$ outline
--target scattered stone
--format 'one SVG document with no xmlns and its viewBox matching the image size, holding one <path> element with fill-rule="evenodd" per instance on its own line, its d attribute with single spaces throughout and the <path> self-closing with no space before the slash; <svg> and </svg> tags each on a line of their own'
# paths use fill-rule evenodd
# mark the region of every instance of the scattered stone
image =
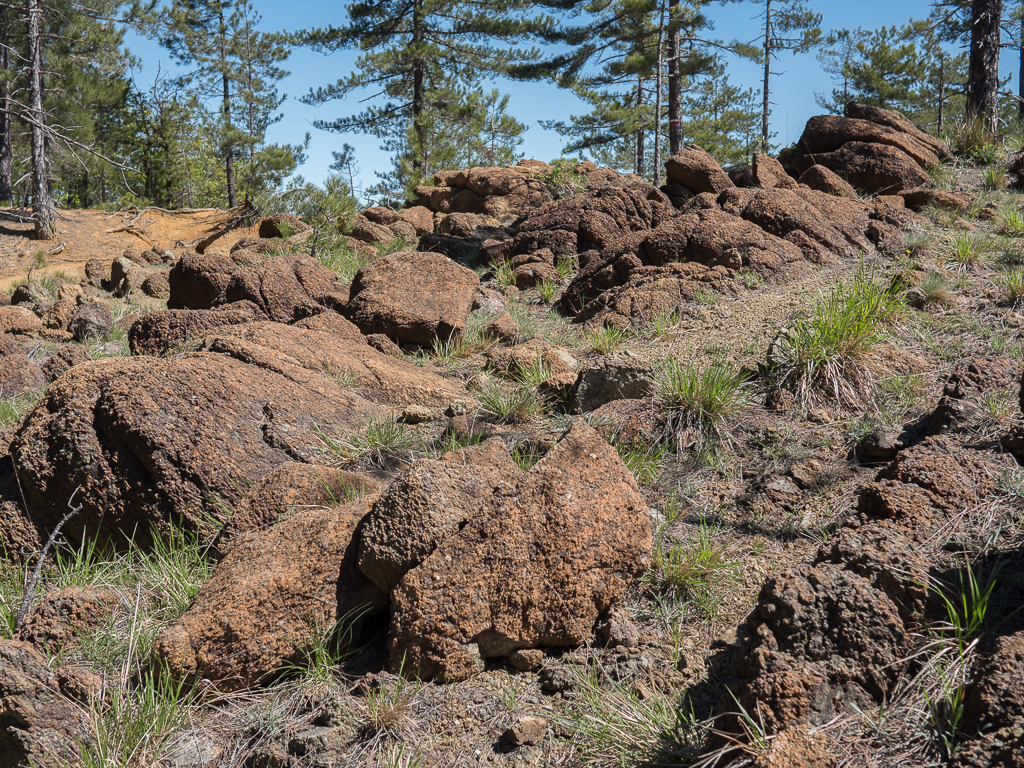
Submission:
<svg viewBox="0 0 1024 768">
<path fill-rule="evenodd" d="M 514 668 L 522 672 L 537 671 L 543 666 L 546 657 L 544 651 L 540 649 L 523 649 L 512 652 L 509 657 L 509 661 Z"/>
<path fill-rule="evenodd" d="M 47 593 L 39 599 L 17 632 L 17 639 L 31 643 L 42 652 L 54 655 L 68 648 L 81 633 L 97 627 L 105 621 L 106 616 L 119 600 L 117 593 L 111 590 L 96 588 L 67 588 Z"/>
<path fill-rule="evenodd" d="M 604 356 L 597 362 L 580 372 L 572 398 L 572 409 L 574 413 L 588 413 L 614 400 L 631 399 L 641 399 L 651 396 L 655 391 L 654 372 L 651 363 L 629 351 Z"/>
<path fill-rule="evenodd" d="M 547 720 L 541 717 L 533 716 L 521 716 L 504 733 L 504 737 L 514 746 L 534 745 L 540 743 L 544 738 L 547 732 Z"/>
<path fill-rule="evenodd" d="M 419 405 L 410 405 L 403 410 L 401 419 L 404 423 L 411 424 L 419 424 L 436 420 L 440 414 L 436 411 L 428 407 Z"/>
<path fill-rule="evenodd" d="M 87 362 L 92 359 L 84 346 L 80 344 L 67 344 L 58 349 L 42 366 L 42 371 L 48 382 L 52 382 L 76 365 Z"/>
<path fill-rule="evenodd" d="M 67 326 L 74 338 L 80 342 L 97 341 L 108 338 L 113 328 L 113 319 L 108 304 L 101 302 L 89 302 L 78 305 Z"/>
<path fill-rule="evenodd" d="M 0 334 L 29 334 L 43 330 L 43 325 L 38 316 L 31 311 L 21 306 L 0 306 Z"/>
<path fill-rule="evenodd" d="M 694 144 L 671 156 L 666 162 L 666 175 L 669 182 L 679 184 L 699 194 L 707 192 L 716 194 L 735 186 L 729 177 L 709 153 Z"/>
<path fill-rule="evenodd" d="M 286 213 L 279 213 L 264 219 L 260 222 L 258 233 L 259 238 L 287 238 L 310 230 L 310 226 L 297 217 Z"/>
</svg>

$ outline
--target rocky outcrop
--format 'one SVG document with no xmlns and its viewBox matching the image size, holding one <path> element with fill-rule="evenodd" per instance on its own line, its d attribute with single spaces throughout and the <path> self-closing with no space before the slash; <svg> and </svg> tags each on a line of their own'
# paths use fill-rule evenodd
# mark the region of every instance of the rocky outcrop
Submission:
<svg viewBox="0 0 1024 768">
<path fill-rule="evenodd" d="M 382 589 L 390 593 L 408 572 L 417 567 L 435 551 L 440 543 L 454 536 L 471 520 L 496 514 L 498 510 L 493 504 L 496 492 L 513 485 L 523 475 L 500 438 L 492 438 L 476 446 L 447 454 L 440 460 L 419 461 L 386 489 L 374 503 L 365 523 L 359 547 L 359 568 Z"/>
<path fill-rule="evenodd" d="M 261 221 L 258 228 L 258 237 L 263 238 L 285 238 L 304 233 L 310 230 L 310 226 L 297 217 L 286 213 L 279 213 L 266 218 Z"/>
<path fill-rule="evenodd" d="M 920 167 L 925 169 L 938 164 L 940 158 L 932 148 L 912 135 L 868 120 L 830 115 L 823 115 L 810 118 L 799 141 L 799 146 L 807 153 L 813 155 L 833 152 L 849 142 L 874 143 L 895 147 L 915 161 Z"/>
<path fill-rule="evenodd" d="M 399 344 L 410 343 L 428 347 L 436 340 L 444 341 L 462 334 L 479 280 L 478 276 L 472 271 L 453 262 L 443 255 L 423 252 L 403 252 L 383 257 L 363 267 L 357 272 L 351 287 L 351 297 L 343 312 L 364 334 L 382 333 Z"/>
<path fill-rule="evenodd" d="M 130 350 L 134 355 L 163 355 L 173 351 L 183 351 L 186 344 L 191 341 L 198 345 L 206 335 L 229 326 L 246 325 L 266 318 L 260 307 L 250 302 L 240 302 L 219 306 L 211 310 L 199 309 L 179 309 L 159 310 L 149 313 L 133 323 L 128 334 Z"/>
<path fill-rule="evenodd" d="M 170 295 L 167 304 L 169 309 L 210 309 L 218 301 L 231 279 L 231 275 L 239 265 L 232 258 L 223 255 L 211 254 L 184 253 L 169 272 Z"/>
<path fill-rule="evenodd" d="M 964 717 L 978 736 L 961 745 L 953 764 L 959 768 L 1008 768 L 1024 764 L 1024 647 L 1024 629 L 998 638 L 975 671 L 973 681 L 967 689 Z"/>
<path fill-rule="evenodd" d="M 819 165 L 813 165 L 799 176 L 798 183 L 810 189 L 832 195 L 856 199 L 857 195 L 856 190 L 848 182 L 826 167 Z"/>
<path fill-rule="evenodd" d="M 552 201 L 554 197 L 546 185 L 533 177 L 534 171 L 530 166 L 520 165 L 508 167 L 474 168 L 463 171 L 445 171 L 435 175 L 434 186 L 417 186 L 414 191 L 416 205 L 437 213 L 474 213 L 510 220 L 532 208 L 538 207 Z"/>
<path fill-rule="evenodd" d="M 17 639 L 33 644 L 40 651 L 53 655 L 68 648 L 82 633 L 100 626 L 106 619 L 108 613 L 118 604 L 119 596 L 115 591 L 107 589 L 70 587 L 47 593 L 39 599 L 17 632 Z"/>
<path fill-rule="evenodd" d="M 614 450 L 591 428 L 577 422 L 520 481 L 494 491 L 495 515 L 467 516 L 467 523 L 443 542 L 416 568 L 406 574 L 392 592 L 392 618 L 389 644 L 391 669 L 427 678 L 462 680 L 481 668 L 483 658 L 502 657 L 521 649 L 580 645 L 588 639 L 599 616 L 623 595 L 630 579 L 646 567 L 651 545 L 650 518 L 633 479 Z"/>
</svg>

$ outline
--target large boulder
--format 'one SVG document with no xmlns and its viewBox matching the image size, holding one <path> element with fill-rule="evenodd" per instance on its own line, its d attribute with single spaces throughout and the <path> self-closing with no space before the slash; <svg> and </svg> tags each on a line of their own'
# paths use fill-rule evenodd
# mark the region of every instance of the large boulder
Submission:
<svg viewBox="0 0 1024 768">
<path fill-rule="evenodd" d="M 496 513 L 495 503 L 497 489 L 512 486 L 522 475 L 501 438 L 491 438 L 476 446 L 447 454 L 440 461 L 430 460 L 418 461 L 379 496 L 366 520 L 359 546 L 359 568 L 382 589 L 389 593 L 409 571 L 418 566 L 445 540 L 456 534 L 469 520 Z"/>
<path fill-rule="evenodd" d="M 532 469 L 516 483 L 495 488 L 490 514 L 474 515 L 471 508 L 462 513 L 466 522 L 399 582 L 393 591 L 390 645 L 390 669 L 425 678 L 461 681 L 482 667 L 481 658 L 502 657 L 524 648 L 577 646 L 591 639 L 598 618 L 623 596 L 631 580 L 648 566 L 651 544 L 650 515 L 633 477 L 614 450 L 590 427 L 578 421 Z"/>
<path fill-rule="evenodd" d="M 938 164 L 940 158 L 930 147 L 909 134 L 870 121 L 830 115 L 810 117 L 798 145 L 806 152 L 812 154 L 833 152 L 849 142 L 861 142 L 874 143 L 896 147 L 910 157 L 922 168 L 927 168 Z"/>
<path fill-rule="evenodd" d="M 42 330 L 43 324 L 39 317 L 33 312 L 21 305 L 14 306 L 0 306 L 0 334 L 30 334 Z"/>
<path fill-rule="evenodd" d="M 371 402 L 394 405 L 422 405 L 446 408 L 456 402 L 469 403 L 473 400 L 460 385 L 442 377 L 430 366 L 421 366 L 387 355 L 368 345 L 353 327 L 354 336 L 344 337 L 329 332 L 261 321 L 250 325 L 224 328 L 221 333 L 207 337 L 202 349 L 233 357 L 251 365 L 256 365 L 286 374 L 290 366 L 297 365 L 340 382 Z"/>
<path fill-rule="evenodd" d="M 321 376 L 268 349 L 261 364 L 247 364 L 226 355 L 200 353 L 167 360 L 150 357 L 113 358 L 77 365 L 50 386 L 40 403 L 26 416 L 13 436 L 9 452 L 20 481 L 32 525 L 44 538 L 65 515 L 70 498 L 83 509 L 68 521 L 62 532 L 74 541 L 87 536 L 123 540 L 132 537 L 145 546 L 153 528 L 166 531 L 173 523 L 204 532 L 221 520 L 250 485 L 282 463 L 298 459 L 313 462 L 325 452 L 321 433 L 354 433 L 371 418 L 380 418 L 382 410 Z M 24 527 L 17 520 L 4 525 L 3 536 Z"/>
<path fill-rule="evenodd" d="M 343 313 L 365 333 L 382 333 L 398 343 L 412 343 L 429 347 L 436 338 L 444 341 L 462 334 L 480 278 L 472 271 L 439 254 L 424 252 L 403 252 L 386 256 L 362 267 L 353 280 L 350 300 Z"/>
<path fill-rule="evenodd" d="M 927 173 L 909 156 L 897 147 L 883 144 L 849 141 L 833 152 L 817 153 L 796 158 L 797 167 L 803 172 L 815 164 L 823 166 L 845 178 L 855 188 L 871 193 L 896 194 L 905 189 L 912 189 L 933 183 Z"/>
<path fill-rule="evenodd" d="M 185 253 L 169 272 L 170 294 L 167 303 L 169 309 L 209 309 L 219 300 L 238 265 L 233 259 L 226 255 L 210 254 Z"/>
<path fill-rule="evenodd" d="M 239 302 L 205 310 L 179 309 L 159 310 L 146 314 L 131 325 L 128 336 L 130 349 L 133 355 L 161 355 L 177 350 L 182 351 L 185 344 L 190 341 L 200 343 L 205 336 L 228 326 L 245 325 L 266 318 L 261 309 L 251 302 Z"/>
<path fill-rule="evenodd" d="M 614 400 L 647 398 L 655 393 L 655 377 L 652 363 L 629 351 L 603 357 L 581 372 L 572 392 L 572 409 L 574 413 L 589 413 Z"/>
<path fill-rule="evenodd" d="M 735 186 L 727 174 L 710 154 L 696 145 L 691 145 L 671 156 L 666 162 L 666 175 L 669 182 L 680 184 L 698 194 L 707 192 L 716 194 Z"/>
<path fill-rule="evenodd" d="M 820 165 L 813 165 L 800 175 L 798 183 L 813 190 L 836 196 L 845 197 L 853 199 L 857 197 L 856 190 L 848 182 L 832 171 Z"/>
<path fill-rule="evenodd" d="M 0 757 L 0 768 L 23 768 L 27 766 L 76 765 L 81 757 L 80 745 L 89 740 L 86 716 L 82 709 L 61 695 L 56 674 L 50 668 L 46 659 L 28 643 L 0 638 Z"/>
<path fill-rule="evenodd" d="M 965 705 L 965 721 L 974 724 L 978 737 L 963 744 L 954 764 L 959 768 L 1009 768 L 1024 764 L 1024 629 L 996 639 L 990 652 L 986 654 L 975 672 L 973 681 L 968 688 Z"/>
<path fill-rule="evenodd" d="M 280 254 L 256 266 L 240 268 L 234 272 L 224 290 L 223 300 L 217 303 L 252 302 L 270 319 L 287 323 L 319 313 L 325 309 L 340 309 L 348 299 L 348 290 L 338 280 L 338 276 L 315 259 L 302 254 Z"/>
<path fill-rule="evenodd" d="M 331 634 L 339 621 L 347 624 L 340 631 L 351 630 L 356 638 L 360 618 L 382 609 L 388 600 L 356 567 L 357 530 L 373 498 L 364 498 L 334 509 L 313 508 L 299 511 L 266 530 L 250 534 L 237 540 L 184 615 L 158 635 L 153 653 L 178 679 L 199 675 L 224 692 L 248 688 L 266 682 L 288 665 L 303 667 L 309 648 Z"/>
<path fill-rule="evenodd" d="M 900 112 L 895 110 L 889 110 L 874 106 L 851 102 L 845 106 L 845 117 L 865 120 L 894 129 L 908 135 L 928 147 L 941 159 L 946 159 L 950 154 L 948 146 L 941 140 L 919 129 L 913 122 Z"/>
<path fill-rule="evenodd" d="M 263 238 L 287 238 L 310 230 L 310 226 L 297 217 L 286 213 L 279 213 L 266 218 L 261 221 L 258 230 L 258 237 Z"/>
</svg>

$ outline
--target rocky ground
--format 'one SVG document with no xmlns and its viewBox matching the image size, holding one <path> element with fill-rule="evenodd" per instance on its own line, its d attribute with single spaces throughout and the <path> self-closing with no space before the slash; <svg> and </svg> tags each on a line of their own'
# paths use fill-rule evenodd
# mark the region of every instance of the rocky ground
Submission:
<svg viewBox="0 0 1024 768">
<path fill-rule="evenodd" d="M 237 223 L 236 212 L 68 212 L 59 251 L 0 232 L 11 293 L 0 309 L 0 532 L 7 557 L 0 575 L 0 765 L 336 766 L 563 765 L 1010 766 L 1024 764 L 1024 589 L 1022 356 L 1024 225 L 1015 146 L 949 147 L 911 127 L 900 115 L 851 104 L 846 117 L 813 118 L 797 149 L 726 172 L 697 147 L 672 157 L 662 189 L 587 163 L 443 172 L 404 211 L 370 208 L 311 257 L 309 224 L 284 215 Z"/>
</svg>

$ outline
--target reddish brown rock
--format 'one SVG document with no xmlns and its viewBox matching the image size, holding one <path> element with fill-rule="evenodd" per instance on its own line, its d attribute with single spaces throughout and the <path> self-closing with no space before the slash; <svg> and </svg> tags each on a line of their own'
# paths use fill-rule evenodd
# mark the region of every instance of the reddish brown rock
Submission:
<svg viewBox="0 0 1024 768">
<path fill-rule="evenodd" d="M 309 256 L 297 254 L 282 254 L 253 267 L 240 268 L 233 273 L 218 304 L 228 304 L 241 301 L 251 301 L 270 319 L 280 322 L 290 322 L 322 312 L 324 308 L 339 309 L 348 301 L 348 291 L 338 281 L 337 275 Z"/>
<path fill-rule="evenodd" d="M 350 300 L 343 313 L 365 333 L 383 333 L 400 344 L 413 343 L 429 347 L 435 339 L 445 340 L 462 334 L 479 280 L 474 272 L 437 253 L 408 252 L 389 255 L 362 267 L 353 280 Z"/>
<path fill-rule="evenodd" d="M 751 170 L 754 186 L 764 189 L 794 189 L 798 183 L 788 175 L 780 162 L 776 158 L 759 152 L 754 152 Z"/>
<path fill-rule="evenodd" d="M 402 220 L 412 225 L 419 236 L 432 232 L 434 227 L 433 218 L 433 214 L 429 209 L 422 206 L 414 206 L 402 211 L 400 215 Z"/>
<path fill-rule="evenodd" d="M 522 174 L 508 168 L 494 167 L 477 167 L 469 170 L 466 180 L 466 187 L 482 197 L 497 195 L 503 196 L 511 194 L 526 185 L 526 177 Z"/>
<path fill-rule="evenodd" d="M 228 326 L 245 325 L 265 318 L 263 312 L 251 301 L 219 306 L 211 310 L 158 310 L 147 314 L 134 322 L 129 331 L 129 346 L 134 355 L 162 355 L 175 350 L 182 350 L 190 340 L 198 345 L 206 335 Z"/>
<path fill-rule="evenodd" d="M 950 153 L 947 145 L 941 140 L 919 129 L 913 122 L 900 112 L 896 110 L 889 110 L 874 106 L 851 102 L 846 105 L 844 112 L 846 117 L 865 120 L 897 130 L 910 136 L 919 142 L 927 146 L 941 159 L 946 159 Z"/>
<path fill-rule="evenodd" d="M 102 340 L 108 338 L 113 328 L 113 319 L 109 306 L 103 302 L 84 302 L 73 309 L 67 324 L 67 329 L 77 341 L 81 342 Z"/>
<path fill-rule="evenodd" d="M 31 311 L 20 305 L 13 306 L 0 306 L 0 334 L 28 334 L 42 330 L 43 325 L 39 317 Z"/>
<path fill-rule="evenodd" d="M 903 190 L 899 194 L 904 200 L 905 206 L 917 212 L 928 206 L 943 208 L 963 213 L 969 209 L 972 201 L 968 196 L 951 192 L 923 187 L 908 190 Z"/>
<path fill-rule="evenodd" d="M 493 350 L 487 353 L 489 368 L 497 374 L 510 379 L 521 378 L 527 370 L 536 369 L 542 366 L 548 370 L 550 375 L 557 375 L 575 373 L 578 363 L 569 353 L 542 340 L 534 339 L 508 348 Z"/>
<path fill-rule="evenodd" d="M 22 768 L 26 766 L 75 765 L 81 757 L 81 745 L 90 741 L 86 713 L 60 694 L 58 680 L 45 659 L 30 644 L 14 640 L 0 639 L 0 699 L 3 703 L 0 713 L 0 768 Z"/>
<path fill-rule="evenodd" d="M 203 531 L 222 519 L 250 486 L 278 465 L 295 460 L 313 461 L 324 450 L 319 431 L 354 433 L 371 418 L 379 417 L 380 409 L 293 362 L 281 361 L 277 370 L 246 364 L 225 355 L 202 353 L 167 360 L 150 357 L 113 358 L 77 365 L 50 386 L 41 402 L 27 415 L 13 436 L 11 448 L 33 524 L 45 536 L 66 512 L 72 493 L 83 510 L 68 522 L 62 532 L 73 542 L 85 535 L 118 540 L 133 536 L 145 546 L 151 527 L 164 531 L 172 522 Z"/>
<path fill-rule="evenodd" d="M 87 362 L 92 359 L 84 346 L 80 344 L 66 344 L 50 357 L 42 366 L 42 372 L 48 382 L 55 380 L 72 367 L 79 364 Z"/>
<path fill-rule="evenodd" d="M 666 437 L 667 419 L 665 413 L 650 397 L 646 399 L 621 399 L 613 400 L 599 407 L 591 413 L 591 423 L 604 438 L 626 449 L 645 448 L 657 444 Z"/>
<path fill-rule="evenodd" d="M 388 227 L 381 224 L 375 223 L 362 214 L 357 214 L 352 223 L 348 233 L 352 238 L 376 245 L 384 245 L 395 239 L 395 235 Z"/>
<path fill-rule="evenodd" d="M 836 196 L 857 199 L 856 190 L 848 182 L 832 171 L 822 165 L 813 165 L 801 174 L 798 180 L 799 184 L 806 186 L 813 190 Z"/>
<path fill-rule="evenodd" d="M 252 532 L 266 529 L 293 514 L 312 508 L 334 508 L 380 491 L 378 482 L 366 476 L 332 467 L 294 462 L 286 462 L 265 475 L 251 488 L 237 505 L 219 537 L 222 550 L 238 539 Z"/>
<path fill-rule="evenodd" d="M 998 492 L 998 480 L 1004 468 L 989 454 L 964 449 L 944 437 L 934 436 L 900 452 L 896 459 L 878 474 L 875 481 L 862 489 L 858 501 L 858 509 L 868 517 L 895 520 L 925 535 L 935 522 L 957 513 Z"/>
<path fill-rule="evenodd" d="M 504 487 L 511 487 L 522 475 L 501 438 L 492 438 L 474 446 L 447 454 L 439 461 L 419 460 L 379 496 L 366 519 L 359 545 L 359 568 L 382 590 L 389 593 L 410 570 L 420 565 L 444 541 L 452 537 L 471 520 L 492 514 L 496 511 L 492 506 L 496 491 Z"/>
<path fill-rule="evenodd" d="M 810 117 L 798 145 L 807 153 L 812 155 L 833 152 L 850 142 L 873 143 L 895 147 L 911 158 L 922 168 L 928 168 L 938 164 L 939 158 L 932 148 L 909 134 L 892 128 L 865 120 L 829 115 Z"/>
<path fill-rule="evenodd" d="M 807 155 L 797 159 L 799 170 L 806 170 L 815 164 L 822 165 L 842 176 L 855 188 L 874 194 L 897 194 L 903 190 L 931 185 L 931 178 L 916 162 L 897 147 L 880 144 L 850 141 L 834 152 Z"/>
<path fill-rule="evenodd" d="M 232 274 L 239 265 L 231 258 L 225 255 L 185 253 L 169 272 L 169 281 L 170 295 L 167 303 L 169 309 L 209 309 L 216 304 L 231 280 Z"/>
<path fill-rule="evenodd" d="M 827 263 L 839 255 L 851 256 L 860 248 L 866 246 L 863 236 L 856 246 L 834 225 L 830 219 L 795 191 L 784 189 L 771 189 L 756 193 L 742 211 L 742 218 L 755 224 L 767 233 L 788 240 L 802 249 L 805 259 L 817 263 Z"/>
<path fill-rule="evenodd" d="M 669 182 L 680 184 L 696 193 L 710 192 L 716 194 L 735 186 L 729 177 L 711 155 L 697 145 L 692 145 L 671 156 L 666 162 L 666 175 Z"/>
<path fill-rule="evenodd" d="M 362 337 L 352 339 L 325 332 L 267 322 L 224 328 L 221 334 L 208 336 L 202 349 L 233 357 L 247 363 L 288 375 L 291 368 L 298 366 L 326 377 L 331 382 L 340 376 L 353 381 L 345 384 L 371 402 L 395 405 L 419 404 L 447 407 L 454 402 L 467 402 L 472 400 L 458 383 L 442 378 L 431 366 L 420 366 L 382 353 L 365 343 Z"/>
<path fill-rule="evenodd" d="M 953 765 L 959 768 L 1011 768 L 1024 764 L 1024 631 L 1018 631 L 996 639 L 992 647 L 975 670 L 972 683 L 968 687 L 965 705 L 964 721 L 973 724 L 972 732 L 980 735 L 962 744 Z"/>
<path fill-rule="evenodd" d="M 495 513 L 470 520 L 459 532 L 444 541 L 418 567 L 406 574 L 392 593 L 390 668 L 425 678 L 461 681 L 480 667 L 480 658 L 501 657 L 525 648 L 571 646 L 587 642 L 600 615 L 622 596 L 631 579 L 646 568 L 652 543 L 648 510 L 632 477 L 615 452 L 595 431 L 578 421 L 516 485 L 494 492 Z"/>
<path fill-rule="evenodd" d="M 258 230 L 258 237 L 263 238 L 280 238 L 293 236 L 310 230 L 310 226 L 297 217 L 284 213 L 280 213 L 261 220 Z"/>
<path fill-rule="evenodd" d="M 118 603 L 119 597 L 115 591 L 95 587 L 85 588 L 73 587 L 50 592 L 40 597 L 18 631 L 16 639 L 31 643 L 41 651 L 53 655 L 68 648 L 82 633 L 102 625 L 107 615 Z"/>
<path fill-rule="evenodd" d="M 199 675 L 223 691 L 241 690 L 267 682 L 287 664 L 303 664 L 303 652 L 340 619 L 352 621 L 383 608 L 388 600 L 355 566 L 358 526 L 370 507 L 372 496 L 334 509 L 309 509 L 297 512 L 268 529 L 238 539 L 183 616 L 157 636 L 153 654 L 179 679 Z"/>
<path fill-rule="evenodd" d="M 389 226 L 402 219 L 400 212 L 383 206 L 376 206 L 362 210 L 362 215 L 372 223 L 384 226 Z"/>
<path fill-rule="evenodd" d="M 45 389 L 47 382 L 45 375 L 38 364 L 29 359 L 25 354 L 17 352 L 0 357 L 0 398 L 7 399 L 29 394 L 36 398 Z"/>
<path fill-rule="evenodd" d="M 833 768 L 837 762 L 830 749 L 825 734 L 806 727 L 797 727 L 782 731 L 770 742 L 767 749 L 759 754 L 753 764 L 753 768 Z"/>
</svg>

